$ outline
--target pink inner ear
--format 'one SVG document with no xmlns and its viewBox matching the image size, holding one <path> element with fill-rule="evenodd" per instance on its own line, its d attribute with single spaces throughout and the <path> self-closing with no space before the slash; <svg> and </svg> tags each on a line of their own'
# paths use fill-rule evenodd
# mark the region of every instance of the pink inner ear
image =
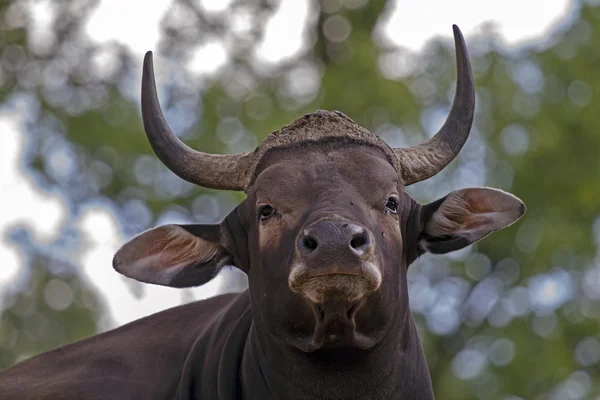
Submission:
<svg viewBox="0 0 600 400">
<path fill-rule="evenodd" d="M 186 231 L 182 228 L 177 226 L 171 226 L 163 235 L 162 239 L 155 242 L 155 246 L 151 249 L 151 253 L 158 255 L 155 265 L 152 267 L 166 269 L 175 267 L 183 264 L 187 265 L 193 263 L 196 259 L 201 258 L 201 240 Z"/>
<path fill-rule="evenodd" d="M 166 268 L 181 267 L 200 262 L 206 262 L 216 257 L 219 252 L 219 248 L 216 244 L 201 239 L 191 234 L 179 226 L 171 225 L 163 239 L 157 243 L 155 253 L 159 254 L 158 261 L 161 263 L 155 267 L 160 268 Z"/>
<path fill-rule="evenodd" d="M 168 225 L 155 228 L 142 233 L 125 244 L 116 254 L 113 261 L 113 265 L 116 270 L 126 276 L 140 281 L 171 286 L 174 278 L 184 271 L 187 267 L 216 262 L 218 257 L 226 253 L 219 243 L 215 243 L 198 237 L 177 225 Z"/>
<path fill-rule="evenodd" d="M 496 213 L 509 212 L 513 211 L 522 204 L 515 196 L 497 189 L 479 188 L 463 189 L 460 192 L 464 200 L 468 206 L 469 212 L 477 214 Z"/>
<path fill-rule="evenodd" d="M 461 197 L 465 208 L 462 213 L 458 213 L 455 215 L 460 216 L 456 222 L 461 225 L 463 230 L 470 230 L 471 231 L 480 229 L 491 232 L 508 226 L 518 219 L 524 213 L 524 205 L 519 199 L 512 195 L 497 189 L 481 188 L 474 188 L 470 189 L 465 189 L 457 192 Z"/>
<path fill-rule="evenodd" d="M 512 195 L 496 189 L 484 188 L 469 188 L 450 193 L 425 227 L 427 233 L 432 236 L 456 235 L 460 233 L 465 234 L 469 232 L 475 236 L 482 237 L 494 231 L 508 226 L 518 219 L 524 212 L 524 205 L 519 199 Z"/>
<path fill-rule="evenodd" d="M 488 213 L 483 213 L 475 214 L 475 213 L 468 215 L 463 224 L 461 230 L 465 231 L 476 231 L 476 230 L 497 225 L 497 221 L 502 220 L 503 218 L 502 213 L 490 212 Z"/>
<path fill-rule="evenodd" d="M 168 249 L 169 243 L 167 239 L 170 235 L 170 233 L 180 227 L 173 226 L 161 226 L 142 233 L 129 242 L 118 252 L 116 256 L 123 264 L 138 267 L 150 268 L 155 269 L 167 269 L 172 265 L 171 260 L 173 257 L 173 249 Z"/>
<path fill-rule="evenodd" d="M 195 263 L 208 261 L 216 257 L 219 251 L 218 245 L 196 237 L 177 225 L 167 225 L 152 229 L 141 234 L 133 239 L 120 249 L 115 257 L 123 266 L 132 265 L 143 268 L 148 268 L 156 270 L 165 270 L 173 268 L 178 268 Z"/>
</svg>

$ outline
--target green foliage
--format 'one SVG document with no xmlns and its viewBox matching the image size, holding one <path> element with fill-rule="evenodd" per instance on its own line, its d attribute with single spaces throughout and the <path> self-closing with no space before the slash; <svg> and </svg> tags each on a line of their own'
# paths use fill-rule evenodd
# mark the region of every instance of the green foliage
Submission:
<svg viewBox="0 0 600 400">
<path fill-rule="evenodd" d="M 1 304 L 5 310 L 0 318 L 0 370 L 19 361 L 91 335 L 97 332 L 96 326 L 101 309 L 97 294 L 89 290 L 79 278 L 71 272 L 52 272 L 57 270 L 57 262 L 40 255 L 33 257 L 31 264 L 31 275 L 27 279 L 27 285 L 19 291 L 4 295 Z"/>
</svg>

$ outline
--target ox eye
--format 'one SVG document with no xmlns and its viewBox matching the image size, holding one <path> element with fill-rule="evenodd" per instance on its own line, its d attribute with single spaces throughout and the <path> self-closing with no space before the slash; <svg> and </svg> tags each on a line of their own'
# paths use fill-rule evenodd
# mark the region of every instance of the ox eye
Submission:
<svg viewBox="0 0 600 400">
<path fill-rule="evenodd" d="M 268 205 L 264 205 L 259 207 L 259 214 L 260 220 L 264 220 L 268 219 L 274 215 L 275 211 L 272 206 Z"/>
<path fill-rule="evenodd" d="M 390 197 L 387 201 L 385 205 L 385 210 L 386 212 L 390 212 L 396 214 L 398 211 L 398 201 L 396 198 L 392 197 Z"/>
</svg>

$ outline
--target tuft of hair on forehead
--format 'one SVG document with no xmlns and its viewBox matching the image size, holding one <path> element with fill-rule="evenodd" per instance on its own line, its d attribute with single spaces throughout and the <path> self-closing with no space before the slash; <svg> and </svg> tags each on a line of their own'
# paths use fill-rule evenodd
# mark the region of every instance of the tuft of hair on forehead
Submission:
<svg viewBox="0 0 600 400">
<path fill-rule="evenodd" d="M 357 144 L 370 146 L 382 150 L 396 170 L 400 171 L 398 158 L 393 150 L 381 139 L 377 135 L 362 127 L 340 111 L 331 111 L 320 110 L 304 115 L 288 125 L 269 134 L 258 147 L 255 151 L 256 159 L 248 186 L 252 185 L 260 170 L 261 160 L 269 153 L 275 150 L 302 148 L 310 144 L 320 144 L 334 148 L 349 144 L 355 145 Z"/>
</svg>

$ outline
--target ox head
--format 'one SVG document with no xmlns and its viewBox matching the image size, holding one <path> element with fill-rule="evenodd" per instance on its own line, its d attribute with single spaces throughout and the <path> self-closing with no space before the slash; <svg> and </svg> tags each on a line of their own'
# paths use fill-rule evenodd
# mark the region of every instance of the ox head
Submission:
<svg viewBox="0 0 600 400">
<path fill-rule="evenodd" d="M 341 113 L 320 111 L 303 116 L 292 124 L 270 134 L 254 152 L 235 155 L 212 155 L 192 150 L 176 138 L 165 121 L 157 99 L 151 52 L 145 57 L 142 86 L 142 111 L 145 130 L 153 149 L 164 164 L 183 179 L 205 187 L 245 191 L 247 198 L 218 225 L 168 225 L 146 231 L 125 244 L 114 257 L 114 267 L 123 274 L 141 281 L 177 287 L 198 286 L 212 279 L 224 265 L 235 265 L 249 276 L 249 291 L 256 328 L 303 351 L 313 351 L 322 347 L 345 346 L 367 349 L 381 341 L 395 324 L 408 318 L 407 266 L 424 252 L 445 253 L 462 248 L 516 221 L 525 211 L 524 204 L 514 196 L 495 189 L 479 188 L 460 190 L 427 205 L 418 204 L 405 191 L 405 187 L 434 175 L 454 159 L 468 138 L 474 114 L 474 84 L 465 43 L 459 29 L 454 26 L 458 76 L 456 93 L 449 117 L 438 133 L 425 143 L 412 148 L 394 149 Z"/>
</svg>

